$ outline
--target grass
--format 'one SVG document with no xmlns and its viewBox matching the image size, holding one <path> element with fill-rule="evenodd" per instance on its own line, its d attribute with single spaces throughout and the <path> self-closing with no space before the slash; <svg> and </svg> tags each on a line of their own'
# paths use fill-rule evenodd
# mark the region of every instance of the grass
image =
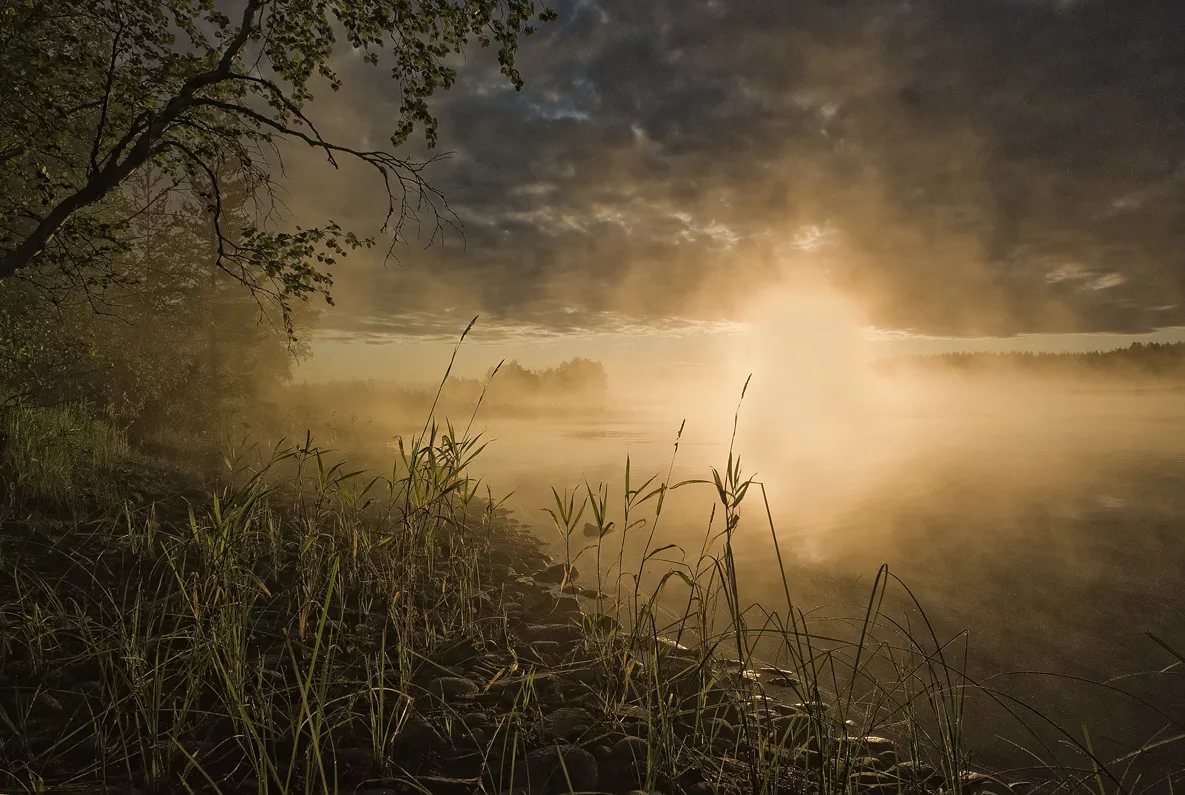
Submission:
<svg viewBox="0 0 1185 795">
<path fill-rule="evenodd" d="M 888 592 L 913 596 L 885 567 L 878 572 L 864 606 L 849 618 L 820 621 L 794 599 L 763 484 L 747 477 L 735 452 L 705 479 L 672 483 L 681 430 L 667 472 L 638 481 L 627 458 L 619 505 L 603 483 L 555 493 L 550 513 L 565 550 L 557 590 L 583 592 L 584 611 L 566 613 L 580 624 L 544 624 L 563 637 L 568 651 L 549 660 L 525 634 L 542 619 L 520 616 L 542 592 L 519 577 L 547 563 L 535 543 L 468 472 L 484 447 L 481 437 L 429 419 L 384 475 L 357 470 L 310 439 L 229 450 L 220 480 L 201 501 L 162 494 L 130 495 L 119 479 L 137 459 L 121 436 L 75 407 L 52 411 L 19 407 L 6 415 L 2 470 L 7 480 L 0 558 L 0 791 L 291 793 L 353 792 L 368 786 L 410 792 L 580 790 L 582 757 L 561 754 L 541 787 L 539 761 L 557 741 L 547 733 L 549 715 L 574 702 L 596 719 L 571 740 L 604 758 L 610 742 L 632 749 L 637 784 L 648 790 L 703 792 L 1008 792 L 1019 771 L 993 777 L 975 773 L 965 735 L 969 693 L 984 694 L 1018 717 L 1018 725 L 1047 724 L 1081 764 L 1066 766 L 1032 734 L 1031 792 L 1165 792 L 1171 778 L 1137 778 L 1133 759 L 1103 760 L 1087 731 L 1062 731 L 1052 720 L 967 675 L 965 636 L 941 637 L 918 605 L 900 615 L 886 610 Z M 733 554 L 744 514 L 764 516 L 782 575 L 783 605 L 747 604 Z M 711 488 L 717 497 L 697 551 L 655 544 L 666 501 L 687 488 Z M 1157 749 L 1178 746 L 1185 729 L 1167 713 Z M 452 693 L 460 677 L 477 692 Z M 552 594 L 551 611 L 572 607 Z"/>
<path fill-rule="evenodd" d="M 0 469 L 4 474 L 4 486 L 13 499 L 25 501 L 39 500 L 59 504 L 72 503 L 97 485 L 110 482 L 118 467 L 131 459 L 131 452 L 125 435 L 109 423 L 92 415 L 84 405 L 69 405 L 53 408 L 39 408 L 19 402 L 6 406 L 0 414 Z"/>
</svg>

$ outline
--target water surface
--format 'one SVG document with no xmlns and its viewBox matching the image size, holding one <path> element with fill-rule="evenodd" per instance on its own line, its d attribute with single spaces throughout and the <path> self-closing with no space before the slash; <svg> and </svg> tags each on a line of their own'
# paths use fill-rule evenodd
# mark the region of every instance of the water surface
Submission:
<svg viewBox="0 0 1185 795">
<path fill-rule="evenodd" d="M 1185 392 L 1072 388 L 993 391 L 991 384 L 971 384 L 941 395 L 894 400 L 876 411 L 824 417 L 771 416 L 767 400 L 759 417 L 743 417 L 735 448 L 767 488 L 795 600 L 838 616 L 862 603 L 881 563 L 908 583 L 944 638 L 966 630 L 969 674 L 1024 700 L 1081 738 L 1085 720 L 1093 740 L 1109 750 L 1145 740 L 1164 724 L 1161 717 L 1075 678 L 1099 680 L 1125 676 L 1117 682 L 1177 715 L 1185 714 L 1185 693 L 1177 678 L 1129 676 L 1166 667 L 1175 660 L 1148 635 L 1185 650 L 1182 590 L 1185 576 Z M 611 506 L 620 506 L 626 455 L 636 484 L 643 473 L 666 476 L 680 419 L 678 401 L 643 412 L 609 411 L 555 420 L 489 420 L 485 428 L 493 442 L 480 464 L 497 492 L 514 492 L 508 504 L 544 537 L 555 537 L 544 508 L 551 505 L 550 489 L 609 483 Z M 785 603 L 763 506 L 750 498 L 734 538 L 744 597 L 778 609 Z M 703 477 L 727 461 L 731 416 L 689 420 L 673 463 L 672 481 Z M 715 496 L 711 486 L 680 489 L 666 504 L 655 543 L 675 543 L 692 553 L 700 547 Z M 993 762 L 1021 763 L 994 735 L 1017 733 L 996 708 L 982 707 L 974 719 L 981 756 Z M 1057 672 L 1059 678 L 1015 673 L 1028 671 Z"/>
</svg>

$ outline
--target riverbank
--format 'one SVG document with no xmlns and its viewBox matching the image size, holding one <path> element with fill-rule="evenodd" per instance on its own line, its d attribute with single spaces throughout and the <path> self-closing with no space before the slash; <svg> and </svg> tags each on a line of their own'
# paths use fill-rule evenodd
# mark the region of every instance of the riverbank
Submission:
<svg viewBox="0 0 1185 795">
<path fill-rule="evenodd" d="M 960 740 L 962 683 L 940 649 L 880 647 L 867 625 L 852 642 L 810 635 L 804 613 L 766 614 L 758 624 L 737 604 L 728 533 L 748 485 L 732 467 L 719 478 L 723 521 L 692 569 L 672 568 L 662 581 L 688 600 L 683 616 L 665 615 L 658 592 L 642 593 L 626 576 L 603 577 L 615 529 L 603 501 L 557 497 L 553 518 L 569 543 L 563 560 L 555 562 L 466 473 L 481 444 L 428 429 L 420 444 L 404 449 L 387 477 L 356 471 L 306 439 L 301 444 L 236 451 L 213 482 L 141 455 L 98 434 L 72 436 L 72 448 L 33 451 L 10 426 L 5 444 L 6 497 L 0 536 L 0 790 L 39 792 L 395 793 L 736 792 L 1029 792 L 1038 788 L 973 772 Z M 660 505 L 670 487 L 652 480 L 631 489 L 626 512 Z M 639 567 L 662 565 L 661 550 L 648 550 Z M 771 639 L 789 655 L 767 654 Z M 626 516 L 626 531 L 646 525 Z M 886 651 L 898 670 L 885 672 Z"/>
</svg>

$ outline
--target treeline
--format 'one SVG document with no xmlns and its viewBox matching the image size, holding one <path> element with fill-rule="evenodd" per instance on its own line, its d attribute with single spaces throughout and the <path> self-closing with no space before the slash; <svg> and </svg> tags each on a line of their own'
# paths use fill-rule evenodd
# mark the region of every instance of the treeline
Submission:
<svg viewBox="0 0 1185 795">
<path fill-rule="evenodd" d="M 913 369 L 969 373 L 1021 372 L 1042 375 L 1086 375 L 1185 379 L 1185 343 L 1148 343 L 1136 342 L 1126 347 L 1102 351 L 1066 352 L 1040 352 L 1020 351 L 998 352 L 961 352 L 895 357 L 883 360 L 880 366 L 889 372 Z"/>
<path fill-rule="evenodd" d="M 284 389 L 286 406 L 298 417 L 314 420 L 318 417 L 336 417 L 339 421 L 395 423 L 402 421 L 422 422 L 435 401 L 438 416 L 456 419 L 470 415 L 480 399 L 483 415 L 510 415 L 546 412 L 581 411 L 603 407 L 608 391 L 608 374 L 599 361 L 578 357 L 546 369 L 532 370 L 513 360 L 489 370 L 483 379 L 451 377 L 445 382 L 437 400 L 438 385 L 423 383 L 412 384 L 371 379 L 297 383 Z"/>
</svg>

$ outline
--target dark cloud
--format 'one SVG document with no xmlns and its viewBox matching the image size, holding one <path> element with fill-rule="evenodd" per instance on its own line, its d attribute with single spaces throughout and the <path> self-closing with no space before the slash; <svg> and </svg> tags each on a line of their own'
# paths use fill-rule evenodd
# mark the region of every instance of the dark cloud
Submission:
<svg viewBox="0 0 1185 795">
<path fill-rule="evenodd" d="M 456 89 L 437 99 L 442 148 L 455 154 L 432 173 L 465 226 L 464 245 L 401 249 L 399 266 L 384 271 L 377 262 L 353 261 L 338 274 L 342 311 L 325 317 L 340 334 L 440 333 L 456 312 L 485 311 L 508 329 L 563 331 L 730 318 L 744 301 L 777 278 L 826 278 L 861 299 L 878 325 L 941 334 L 1004 334 L 1053 331 L 1139 331 L 1185 322 L 1185 2 L 1170 0 L 840 0 L 743 2 L 564 0 L 560 20 L 527 41 L 520 61 L 528 86 L 517 94 L 499 78 L 488 54 L 470 53 Z M 395 99 L 381 72 L 347 64 L 348 91 L 315 106 L 339 130 L 373 143 L 387 136 Z M 311 190 L 302 166 L 295 201 L 304 209 L 374 226 L 380 196 L 364 174 L 344 174 Z"/>
</svg>

